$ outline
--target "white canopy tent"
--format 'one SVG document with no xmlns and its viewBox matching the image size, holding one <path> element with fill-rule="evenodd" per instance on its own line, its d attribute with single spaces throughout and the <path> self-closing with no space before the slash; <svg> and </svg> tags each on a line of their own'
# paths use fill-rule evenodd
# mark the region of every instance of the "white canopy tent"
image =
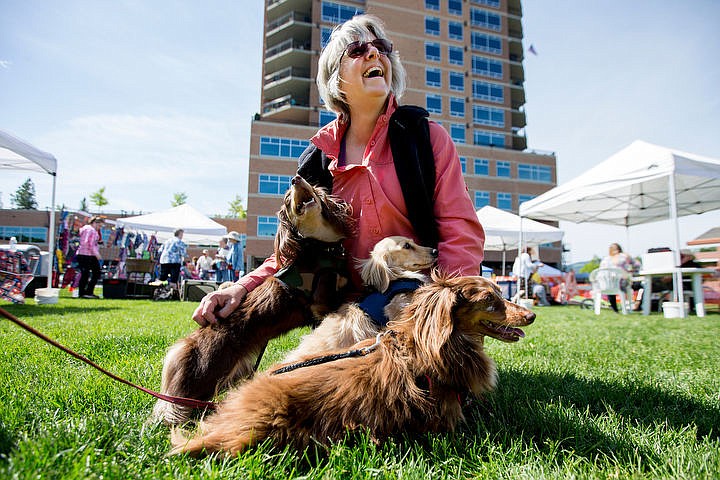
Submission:
<svg viewBox="0 0 720 480">
<path fill-rule="evenodd" d="M 226 227 L 214 221 L 188 204 L 184 204 L 169 209 L 144 215 L 120 218 L 116 219 L 116 224 L 130 229 L 141 230 L 155 233 L 158 241 L 164 241 L 172 237 L 175 229 L 184 229 L 183 242 L 190 244 L 215 244 L 219 238 L 227 233 Z"/>
<path fill-rule="evenodd" d="M 642 141 L 636 141 L 576 178 L 520 205 L 520 216 L 546 220 L 599 223 L 629 227 L 635 225 L 670 219 L 674 225 L 673 240 L 676 267 L 680 265 L 680 240 L 677 217 L 720 209 L 720 160 L 701 156 L 655 145 Z M 683 298 L 681 274 L 677 271 L 674 276 L 675 300 Z"/>
<path fill-rule="evenodd" d="M 526 245 L 537 245 L 561 241 L 565 233 L 558 228 L 528 219 L 522 220 L 520 216 L 491 206 L 485 206 L 475 212 L 485 232 L 485 251 L 503 251 L 503 263 L 502 270 L 505 274 L 506 251 L 519 249 L 521 245 L 520 232 L 523 236 L 522 243 Z"/>
<path fill-rule="evenodd" d="M 57 169 L 57 161 L 55 157 L 6 132 L 0 131 L 0 169 L 15 170 L 22 170 L 36 172 L 47 173 L 52 176 L 52 188 L 49 227 L 48 249 L 50 265 L 47 283 L 49 289 L 52 285 L 55 244 L 55 204 Z"/>
</svg>

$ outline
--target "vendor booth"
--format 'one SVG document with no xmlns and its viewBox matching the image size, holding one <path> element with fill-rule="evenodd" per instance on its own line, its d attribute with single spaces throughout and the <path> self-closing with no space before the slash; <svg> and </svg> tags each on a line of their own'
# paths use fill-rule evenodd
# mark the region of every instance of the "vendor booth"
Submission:
<svg viewBox="0 0 720 480">
<path fill-rule="evenodd" d="M 55 219 L 55 204 L 57 161 L 53 155 L 40 150 L 26 142 L 8 133 L 0 131 L 0 170 L 16 170 L 47 173 L 52 176 L 52 187 L 50 217 L 48 233 L 48 250 L 50 255 L 38 257 L 46 260 L 49 264 L 44 266 L 38 262 L 40 272 L 47 272 L 47 289 L 51 290 L 53 273 L 53 255 L 55 243 L 54 231 Z M 28 259 L 22 254 L 22 258 L 15 252 L 6 252 L 4 265 L 14 271 L 0 270 L 0 282 L 8 287 L 7 295 L 0 294 L 0 298 L 16 302 L 24 302 L 24 288 L 32 279 L 36 272 L 36 266 L 21 264 Z"/>
<path fill-rule="evenodd" d="M 658 240 L 664 238 L 672 244 L 672 264 L 668 272 L 673 275 L 674 302 L 683 302 L 683 292 L 678 217 L 706 212 L 720 209 L 720 160 L 701 156 L 640 141 L 636 141 L 583 174 L 568 182 L 558 186 L 527 202 L 522 203 L 519 210 L 522 217 L 557 221 L 600 223 L 627 227 L 670 219 L 671 229 L 658 229 Z M 702 288 L 698 288 L 695 301 L 702 304 Z M 704 311 L 700 304 L 697 313 Z M 684 309 L 680 316 L 686 316 Z"/>
</svg>

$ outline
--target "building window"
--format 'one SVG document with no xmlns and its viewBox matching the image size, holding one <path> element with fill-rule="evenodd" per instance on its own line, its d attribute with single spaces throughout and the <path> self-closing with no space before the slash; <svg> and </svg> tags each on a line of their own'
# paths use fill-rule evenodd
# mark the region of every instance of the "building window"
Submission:
<svg viewBox="0 0 720 480">
<path fill-rule="evenodd" d="M 297 158 L 305 149 L 309 145 L 309 141 L 289 138 L 269 137 L 261 137 L 260 144 L 260 154 L 264 156 Z"/>
<path fill-rule="evenodd" d="M 473 105 L 473 122 L 478 124 L 497 127 L 504 127 L 505 124 L 504 119 L 504 110 L 497 108 L 489 107 L 481 105 Z"/>
<path fill-rule="evenodd" d="M 535 195 L 521 194 L 518 195 L 518 200 L 519 204 L 523 203 L 524 202 L 529 201 L 535 198 Z"/>
<path fill-rule="evenodd" d="M 442 98 L 440 95 L 426 94 L 426 108 L 428 112 L 433 113 L 442 114 Z"/>
<path fill-rule="evenodd" d="M 450 97 L 450 115 L 456 117 L 465 117 L 465 102 L 464 98 L 458 97 Z"/>
<path fill-rule="evenodd" d="M 512 194 L 504 192 L 497 192 L 497 207 L 504 210 L 512 211 Z"/>
<path fill-rule="evenodd" d="M 353 17 L 365 13 L 362 9 L 326 1 L 323 1 L 321 8 L 323 21 L 336 24 L 345 22 Z"/>
<path fill-rule="evenodd" d="M 473 50 L 496 54 L 502 54 L 502 38 L 479 32 L 471 32 L 471 46 Z"/>
<path fill-rule="evenodd" d="M 489 176 L 489 159 L 474 158 L 474 174 L 482 176 Z"/>
<path fill-rule="evenodd" d="M 471 25 L 474 26 L 490 30 L 499 31 L 501 30 L 501 18 L 498 14 L 479 9 L 473 8 L 471 10 Z"/>
<path fill-rule="evenodd" d="M 425 52 L 426 60 L 435 61 L 441 61 L 441 48 L 439 43 L 431 42 L 425 42 Z"/>
<path fill-rule="evenodd" d="M 275 237 L 278 227 L 278 221 L 277 217 L 273 216 L 258 216 L 257 225 L 257 231 L 258 237 Z"/>
<path fill-rule="evenodd" d="M 451 137 L 454 142 L 458 144 L 465 144 L 466 142 L 465 131 L 466 129 L 464 124 L 460 124 L 452 123 L 450 126 L 450 131 Z"/>
<path fill-rule="evenodd" d="M 547 183 L 552 183 L 551 171 L 551 167 L 539 165 L 519 164 L 518 167 L 518 179 Z"/>
<path fill-rule="evenodd" d="M 440 69 L 432 68 L 426 68 L 426 85 L 433 87 L 441 87 L 441 75 L 442 73 Z"/>
<path fill-rule="evenodd" d="M 475 191 L 474 198 L 474 203 L 475 209 L 479 209 L 490 204 L 490 197 L 489 192 L 485 191 Z"/>
<path fill-rule="evenodd" d="M 325 48 L 329 42 L 331 34 L 333 30 L 332 28 L 326 27 L 321 27 L 321 49 Z"/>
<path fill-rule="evenodd" d="M 439 18 L 435 17 L 425 17 L 425 33 L 429 35 L 436 36 L 440 36 L 440 22 Z"/>
<path fill-rule="evenodd" d="M 461 170 L 464 176 L 465 173 L 466 175 L 467 161 L 466 157 L 461 156 L 459 158 L 461 165 Z"/>
<path fill-rule="evenodd" d="M 496 176 L 504 178 L 511 178 L 511 169 L 510 162 L 504 161 L 496 161 Z"/>
<path fill-rule="evenodd" d="M 454 72 L 450 71 L 449 74 L 449 89 L 453 91 L 464 92 L 464 74 L 460 72 Z"/>
<path fill-rule="evenodd" d="M 474 4 L 482 5 L 498 8 L 500 7 L 500 0 L 469 0 Z"/>
<path fill-rule="evenodd" d="M 440 0 L 425 0 L 425 8 L 429 10 L 433 10 L 438 11 L 440 10 Z"/>
<path fill-rule="evenodd" d="M 504 147 L 505 139 L 504 134 L 492 132 L 481 130 L 474 130 L 473 135 L 473 140 L 475 145 L 479 145 L 500 147 Z"/>
<path fill-rule="evenodd" d="M 337 118 L 337 114 L 333 112 L 325 110 L 320 110 L 319 113 L 319 124 L 321 127 L 324 126 L 333 121 Z"/>
<path fill-rule="evenodd" d="M 258 193 L 273 195 L 283 195 L 289 189 L 290 185 L 291 177 L 286 175 L 282 175 L 260 174 L 259 177 Z"/>
<path fill-rule="evenodd" d="M 453 15 L 462 16 L 462 1 L 460 0 L 448 0 L 448 13 L 449 13 Z"/>
<path fill-rule="evenodd" d="M 504 95 L 503 86 L 498 84 L 476 80 L 473 80 L 472 84 L 473 86 L 473 98 L 476 99 L 488 101 L 496 103 L 504 103 Z"/>
<path fill-rule="evenodd" d="M 48 229 L 43 227 L 6 226 L 0 226 L 0 240 L 4 240 L 9 241 L 12 237 L 16 238 L 17 242 L 21 244 L 26 243 L 30 244 L 47 243 L 48 239 Z"/>
<path fill-rule="evenodd" d="M 450 39 L 459 40 L 463 40 L 463 24 L 460 22 L 448 21 L 448 35 Z"/>
<path fill-rule="evenodd" d="M 448 57 L 449 63 L 453 65 L 457 65 L 461 66 L 464 65 L 464 48 L 452 45 L 448 47 Z"/>
<path fill-rule="evenodd" d="M 480 75 L 495 78 L 503 78 L 503 66 L 501 62 L 496 60 L 486 58 L 478 56 L 472 56 L 472 73 Z"/>
</svg>

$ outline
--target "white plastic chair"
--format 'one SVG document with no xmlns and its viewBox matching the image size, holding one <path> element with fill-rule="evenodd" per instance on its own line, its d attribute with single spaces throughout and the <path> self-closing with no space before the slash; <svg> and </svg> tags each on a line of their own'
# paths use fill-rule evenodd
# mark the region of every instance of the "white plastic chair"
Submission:
<svg viewBox="0 0 720 480">
<path fill-rule="evenodd" d="M 622 314 L 627 314 L 628 310 L 628 301 L 632 298 L 631 281 L 630 273 L 623 269 L 612 267 L 610 268 L 599 268 L 591 272 L 589 276 L 592 287 L 595 314 L 600 315 L 602 298 L 603 294 L 608 295 L 619 295 Z M 626 288 L 622 290 L 620 281 L 625 279 Z"/>
</svg>

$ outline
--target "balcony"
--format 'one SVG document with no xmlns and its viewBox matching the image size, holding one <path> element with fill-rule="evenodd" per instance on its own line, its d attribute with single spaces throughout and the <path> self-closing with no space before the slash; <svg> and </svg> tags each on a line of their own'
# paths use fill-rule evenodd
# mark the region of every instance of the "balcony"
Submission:
<svg viewBox="0 0 720 480">
<path fill-rule="evenodd" d="M 312 4 L 312 0 L 267 0 L 267 13 L 269 17 L 278 18 L 292 11 L 309 12 L 311 11 Z"/>
<path fill-rule="evenodd" d="M 296 67 L 309 69 L 311 57 L 310 41 L 298 40 L 291 38 L 274 45 L 265 51 L 265 72 L 274 72 L 282 70 L 289 67 Z"/>
<path fill-rule="evenodd" d="M 519 129 L 513 128 L 512 139 L 512 150 L 523 151 L 527 149 L 527 139 L 524 133 Z"/>
<path fill-rule="evenodd" d="M 309 96 L 309 90 L 312 85 L 312 80 L 308 69 L 301 68 L 290 66 L 278 71 L 266 75 L 264 79 L 263 94 L 264 98 L 276 98 L 290 94 L 293 98 L 305 98 Z"/>
<path fill-rule="evenodd" d="M 275 121 L 277 122 L 297 124 L 307 124 L 310 110 L 308 97 L 297 97 L 290 94 L 268 101 L 263 104 L 263 120 Z"/>
<path fill-rule="evenodd" d="M 512 84 L 511 85 L 510 91 L 511 109 L 518 109 L 523 106 L 526 102 L 525 92 L 521 82 L 519 86 Z"/>
<path fill-rule="evenodd" d="M 266 45 L 275 45 L 287 40 L 293 39 L 307 43 L 311 43 L 312 29 L 312 25 L 308 14 L 296 12 L 292 12 L 277 19 L 268 19 L 265 33 L 266 37 Z"/>
<path fill-rule="evenodd" d="M 511 109 L 511 117 L 512 127 L 517 129 L 524 128 L 527 124 L 526 115 L 522 108 L 516 109 Z"/>
</svg>

